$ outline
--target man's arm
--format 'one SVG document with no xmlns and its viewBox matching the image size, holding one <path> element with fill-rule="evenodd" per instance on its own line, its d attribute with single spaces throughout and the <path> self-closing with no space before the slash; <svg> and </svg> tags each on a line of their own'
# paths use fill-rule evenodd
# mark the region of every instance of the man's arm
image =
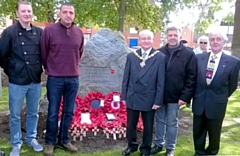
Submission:
<svg viewBox="0 0 240 156">
<path fill-rule="evenodd" d="M 41 47 L 40 45 L 41 53 L 41 58 L 44 69 L 48 68 L 47 67 L 47 59 L 49 51 L 49 43 L 50 41 L 48 31 L 48 27 L 47 27 L 43 30 L 41 38 Z"/>
<path fill-rule="evenodd" d="M 130 72 L 131 67 L 130 58 L 130 53 L 129 55 L 128 53 L 126 62 L 125 66 L 123 78 L 122 83 L 122 100 L 125 101 L 126 101 L 127 97 L 127 90 L 129 82 Z"/>
<path fill-rule="evenodd" d="M 160 59 L 156 60 L 160 62 L 160 63 L 157 70 L 158 70 L 157 76 L 156 89 L 156 94 L 154 102 L 153 109 L 155 109 L 160 108 L 156 106 L 162 106 L 163 102 L 164 87 L 165 79 L 165 54 L 164 56 L 161 52 L 161 57 L 158 58 Z"/>
<path fill-rule="evenodd" d="M 238 85 L 238 79 L 240 67 L 240 60 L 238 60 L 234 67 L 233 68 L 233 69 L 230 75 L 229 82 L 229 87 L 228 91 L 229 95 L 228 94 L 229 98 L 236 89 Z"/>
<path fill-rule="evenodd" d="M 8 57 L 10 56 L 11 50 L 12 37 L 12 33 L 10 31 L 6 30 L 5 29 L 1 35 L 0 42 L 0 63 L 1 61 L 0 65 L 4 70 L 4 71 L 7 75 L 7 67 Z"/>
<path fill-rule="evenodd" d="M 192 53 L 189 58 L 185 68 L 186 75 L 185 78 L 184 85 L 181 96 L 180 95 L 180 100 L 186 103 L 189 103 L 194 93 L 195 88 L 196 84 L 197 68 L 196 58 L 194 53 Z"/>
<path fill-rule="evenodd" d="M 81 43 L 81 44 L 79 48 L 79 58 L 81 59 L 83 53 L 84 41 L 84 36 L 82 34 Z"/>
</svg>

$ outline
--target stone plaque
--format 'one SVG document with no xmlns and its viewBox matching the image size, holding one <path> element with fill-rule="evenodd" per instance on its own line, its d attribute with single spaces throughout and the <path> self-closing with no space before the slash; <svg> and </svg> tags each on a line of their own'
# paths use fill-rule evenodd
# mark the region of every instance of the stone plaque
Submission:
<svg viewBox="0 0 240 156">
<path fill-rule="evenodd" d="M 114 86 L 114 83 L 116 83 L 113 75 L 114 75 L 114 70 L 111 70 L 111 68 L 101 67 L 80 67 L 81 69 L 80 85 L 84 85 L 83 86 L 87 85 L 102 86 L 103 84 L 106 85 L 110 86 Z"/>
<path fill-rule="evenodd" d="M 83 97 L 90 92 L 97 91 L 97 92 L 101 92 L 104 94 L 108 94 L 109 92 L 116 91 L 120 92 L 121 90 L 120 86 L 122 79 L 122 74 L 120 74 L 118 70 L 115 70 L 108 67 L 87 67 L 83 66 L 79 68 L 81 69 L 81 74 L 79 78 L 80 86 L 80 95 Z"/>
</svg>

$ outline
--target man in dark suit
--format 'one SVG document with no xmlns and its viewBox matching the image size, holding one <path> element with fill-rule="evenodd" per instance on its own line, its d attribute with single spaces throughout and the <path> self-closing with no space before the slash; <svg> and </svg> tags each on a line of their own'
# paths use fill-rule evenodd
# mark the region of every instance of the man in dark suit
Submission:
<svg viewBox="0 0 240 156">
<path fill-rule="evenodd" d="M 140 151 L 142 156 L 147 156 L 150 154 L 152 139 L 152 133 L 153 129 L 154 117 L 155 110 L 159 108 L 162 104 L 163 99 L 165 64 L 165 56 L 161 53 L 152 48 L 153 38 L 153 33 L 148 30 L 144 30 L 139 33 L 139 40 L 141 45 L 141 49 L 128 54 L 124 72 L 124 75 L 122 85 L 122 99 L 125 103 L 127 107 L 127 133 L 128 147 L 121 153 L 124 155 L 130 155 L 131 152 L 137 151 L 138 147 L 136 127 L 138 122 L 140 112 L 142 117 L 144 126 L 143 135 L 143 141 L 140 147 Z"/>
<path fill-rule="evenodd" d="M 198 71 L 197 72 L 197 82 L 195 94 L 193 100 L 193 106 L 192 110 L 194 114 L 193 121 L 193 134 L 195 151 L 195 155 L 217 155 L 219 150 L 220 142 L 220 137 L 222 125 L 226 110 L 228 99 L 231 95 L 237 88 L 240 63 L 239 59 L 235 57 L 227 55 L 223 53 L 223 47 L 227 40 L 227 36 L 219 32 L 213 32 L 209 34 L 210 45 L 212 51 L 209 53 L 203 53 L 196 55 Z M 209 137 L 209 144 L 207 148 L 205 147 L 207 132 Z"/>
</svg>

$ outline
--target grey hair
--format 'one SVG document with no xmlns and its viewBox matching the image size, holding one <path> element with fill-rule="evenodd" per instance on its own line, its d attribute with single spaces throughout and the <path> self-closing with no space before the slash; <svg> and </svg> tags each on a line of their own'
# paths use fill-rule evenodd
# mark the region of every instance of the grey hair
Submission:
<svg viewBox="0 0 240 156">
<path fill-rule="evenodd" d="M 209 42 L 209 38 L 207 36 L 203 35 L 204 36 L 199 37 L 197 41 L 198 45 L 200 42 L 200 40 L 207 40 L 208 44 Z"/>
<path fill-rule="evenodd" d="M 210 32 L 208 36 L 209 36 L 209 40 L 211 36 L 216 34 L 220 34 L 226 43 L 228 40 L 228 38 L 226 34 L 219 30 L 214 30 Z"/>
<path fill-rule="evenodd" d="M 167 27 L 166 32 L 167 35 L 169 31 L 175 30 L 179 32 L 180 35 L 181 33 L 181 29 L 175 26 L 169 26 L 171 27 Z"/>
<path fill-rule="evenodd" d="M 143 34 L 149 34 L 151 37 L 152 39 L 154 37 L 154 33 L 152 31 L 148 30 L 143 30 L 139 32 L 139 37 Z"/>
</svg>

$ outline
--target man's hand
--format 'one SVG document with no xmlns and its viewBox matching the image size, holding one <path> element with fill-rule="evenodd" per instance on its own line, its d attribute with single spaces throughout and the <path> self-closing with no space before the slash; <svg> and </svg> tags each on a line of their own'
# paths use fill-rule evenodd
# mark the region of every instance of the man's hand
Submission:
<svg viewBox="0 0 240 156">
<path fill-rule="evenodd" d="M 124 100 L 122 100 L 123 104 L 126 105 L 126 101 Z"/>
<path fill-rule="evenodd" d="M 157 110 L 159 107 L 160 109 L 160 106 L 155 104 L 154 104 L 152 108 L 152 109 Z"/>
<path fill-rule="evenodd" d="M 179 98 L 178 105 L 181 106 L 186 104 L 186 102 L 180 99 Z"/>
</svg>

